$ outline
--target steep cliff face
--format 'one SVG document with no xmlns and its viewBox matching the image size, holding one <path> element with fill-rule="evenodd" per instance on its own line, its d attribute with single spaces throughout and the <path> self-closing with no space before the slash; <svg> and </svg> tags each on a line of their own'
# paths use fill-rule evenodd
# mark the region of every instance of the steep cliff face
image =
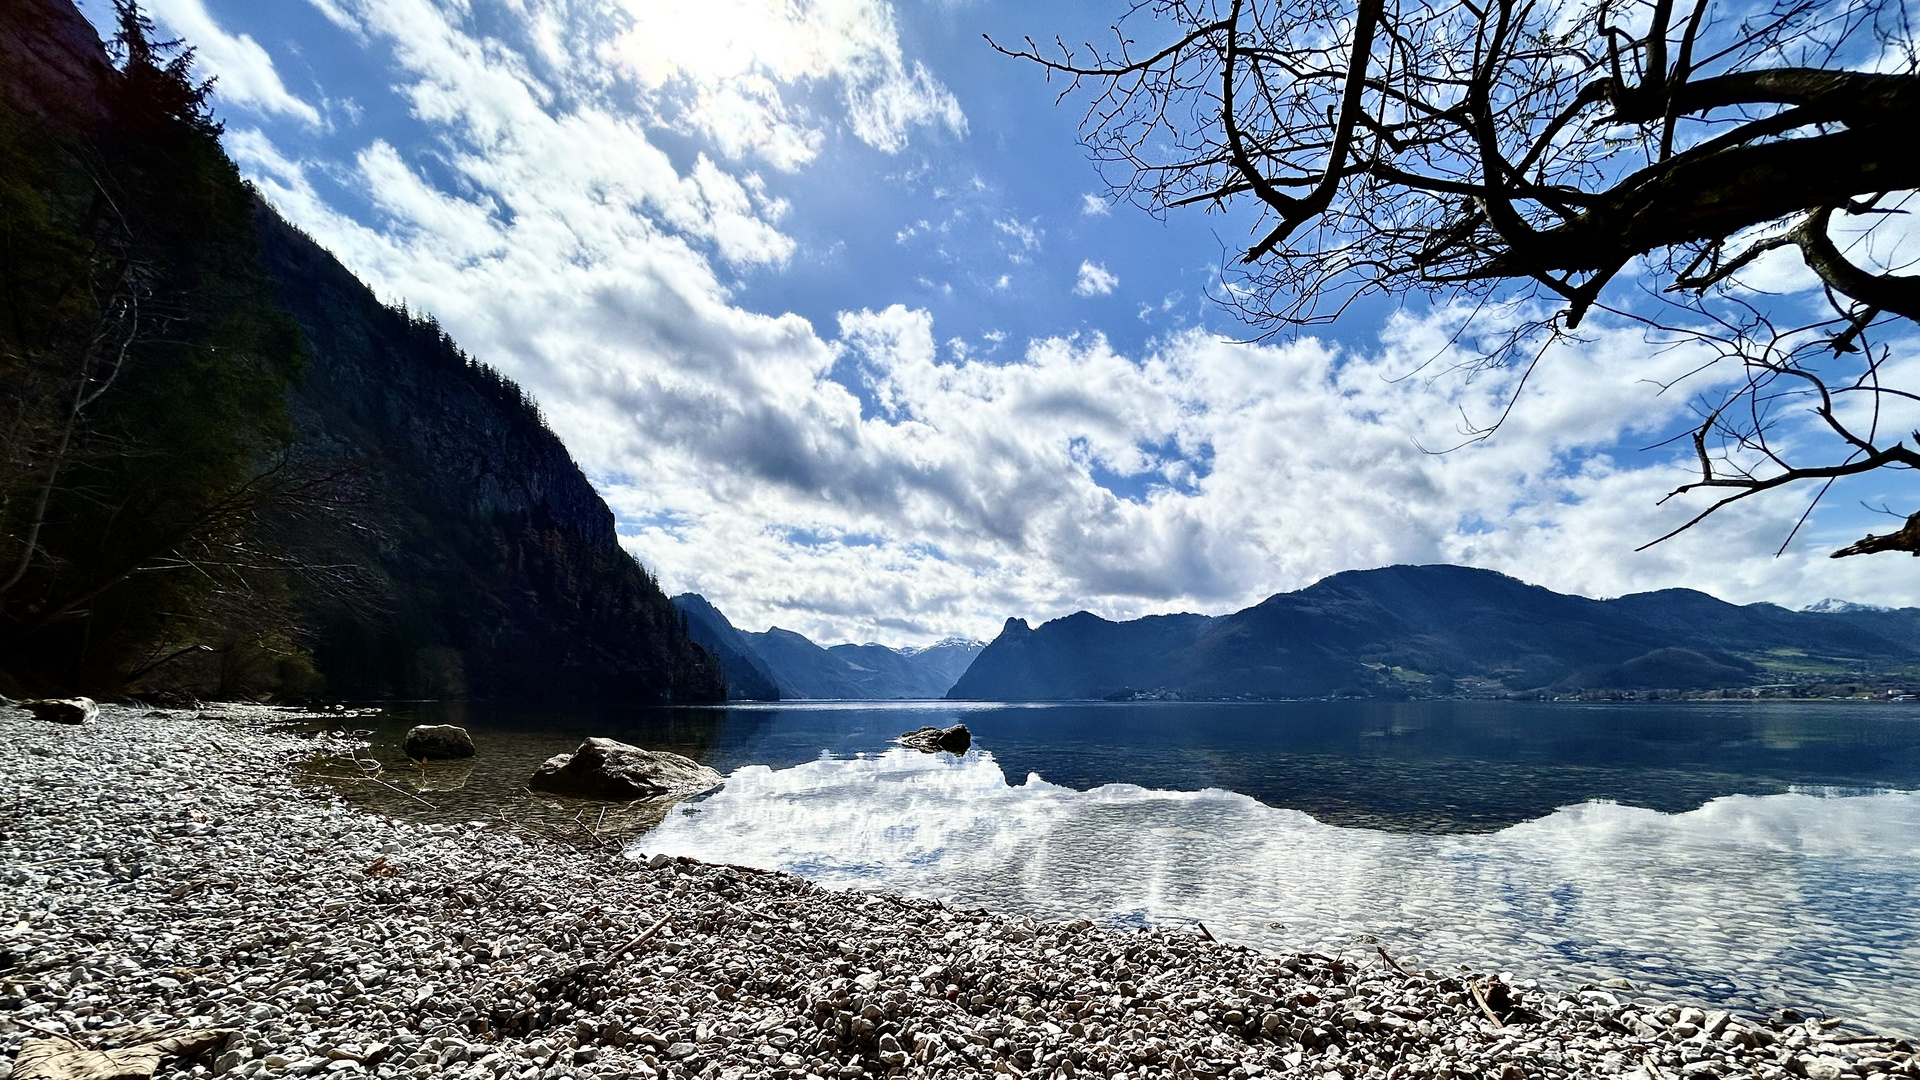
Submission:
<svg viewBox="0 0 1920 1080">
<path fill-rule="evenodd" d="M 46 409 L 45 438 L 15 422 L 0 449 L 0 486 L 34 495 L 37 476 L 59 476 L 51 514 L 5 523 L 6 558 L 27 568 L 0 615 L 0 641 L 32 641 L 44 656 L 0 655 L 0 682 L 49 690 L 171 689 L 194 694 L 310 693 L 316 667 L 327 695 L 710 701 L 726 694 L 720 665 L 694 642 L 659 586 L 618 543 L 613 515 L 516 385 L 466 356 L 434 323 L 385 306 L 329 254 L 252 196 L 220 149 L 199 88 L 182 70 L 151 63 L 116 72 L 92 27 L 68 0 L 11 0 L 0 7 L 0 154 L 8 237 L 28 228 L 84 284 L 131 260 L 164 286 L 167 322 L 151 327 L 123 318 L 129 347 L 87 415 Z M 19 402 L 73 366 L 56 314 L 84 331 L 93 326 L 48 303 L 47 329 L 8 330 L 0 391 Z M 120 485 L 115 497 L 139 510 L 145 488 L 164 488 L 172 502 L 145 514 L 144 546 L 93 572 L 71 553 L 129 533 L 128 516 L 110 505 L 88 535 L 62 536 L 61 524 L 107 489 L 94 473 Z M 139 582 L 201 580 L 181 568 L 225 567 L 219 587 L 174 590 L 161 605 L 136 590 Z M 15 308 L 59 289 L 10 262 L 0 280 Z M 139 193 L 115 199 L 112 244 L 101 241 L 96 191 Z M 129 57 L 165 47 L 122 28 Z M 225 446 L 224 472 L 208 468 L 209 452 L 175 449 Z M 109 654 L 98 631 L 110 617 L 115 638 Z"/>
<path fill-rule="evenodd" d="M 109 89 L 116 75 L 94 30 L 68 0 L 8 0 L 0 17 L 0 98 L 35 121 L 69 130 L 102 125 L 110 120 Z"/>
<path fill-rule="evenodd" d="M 693 640 L 715 656 L 725 674 L 730 699 L 774 701 L 782 699 L 777 678 L 758 655 L 751 642 L 716 608 L 698 593 L 685 593 L 672 598 L 672 602 L 684 619 L 687 630 Z"/>
<path fill-rule="evenodd" d="M 342 477 L 342 513 L 324 529 L 283 529 L 284 540 L 310 560 L 343 560 L 358 572 L 336 590 L 309 593 L 318 638 L 314 657 L 333 694 L 425 696 L 631 698 L 643 700 L 716 700 L 726 693 L 718 662 L 690 640 L 668 598 L 617 541 L 614 516 L 519 388 L 463 355 L 436 325 L 388 308 L 333 258 L 262 203 L 257 215 L 262 261 L 304 334 L 309 354 L 305 379 L 290 396 L 298 451 L 307 470 Z"/>
</svg>

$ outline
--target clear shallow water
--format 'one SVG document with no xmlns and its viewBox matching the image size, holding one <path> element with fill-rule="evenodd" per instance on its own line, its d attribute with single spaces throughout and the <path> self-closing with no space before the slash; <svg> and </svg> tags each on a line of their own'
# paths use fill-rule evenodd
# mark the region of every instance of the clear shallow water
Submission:
<svg viewBox="0 0 1920 1080">
<path fill-rule="evenodd" d="M 417 718 L 467 723 L 482 753 L 456 789 L 426 791 L 437 811 L 367 788 L 360 795 L 401 813 L 469 817 L 508 804 L 558 820 L 581 809 L 517 791 L 538 761 L 594 733 L 691 754 L 729 775 L 720 792 L 676 807 L 633 848 L 789 870 L 833 886 L 883 887 L 1044 917 L 1086 917 L 1117 923 L 1204 921 L 1217 936 L 1271 949 L 1366 950 L 1371 937 L 1402 958 L 1433 966 L 1467 963 L 1560 981 L 1628 977 L 1636 986 L 1756 1010 L 1788 1004 L 1826 1009 L 1905 1035 L 1920 1033 L 1920 712 L 1893 705 L 1770 703 L 1604 706 L 1503 703 L 1307 703 L 1249 705 L 1109 704 L 1038 707 L 811 703 L 791 706 L 575 713 L 438 710 L 387 718 L 375 748 L 395 759 L 398 734 Z M 969 756 L 923 755 L 888 747 L 900 730 L 961 720 L 976 733 Z"/>
<path fill-rule="evenodd" d="M 1367 952 L 1376 939 L 1405 963 L 1473 965 L 1566 979 L 1628 978 L 1635 984 L 1758 1010 L 1789 1003 L 1820 1006 L 1891 1030 L 1920 1033 L 1920 795 L 1906 792 L 1838 797 L 1810 793 L 1723 797 L 1679 815 L 1609 803 L 1586 803 L 1490 834 L 1429 835 L 1334 826 L 1225 791 L 1171 792 L 1114 784 L 1080 792 L 1030 776 L 1011 785 L 991 753 L 933 757 L 899 749 L 873 758 L 823 760 L 780 770 L 755 765 L 735 771 L 720 793 L 678 807 L 635 848 L 788 870 L 830 885 L 888 888 L 1051 918 L 1084 917 L 1119 923 L 1203 921 L 1216 936 L 1268 949 Z"/>
</svg>

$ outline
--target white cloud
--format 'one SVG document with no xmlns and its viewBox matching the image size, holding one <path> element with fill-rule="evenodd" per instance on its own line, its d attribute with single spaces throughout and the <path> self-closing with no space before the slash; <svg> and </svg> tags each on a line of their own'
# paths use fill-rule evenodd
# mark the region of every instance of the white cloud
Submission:
<svg viewBox="0 0 1920 1080">
<path fill-rule="evenodd" d="M 149 0 L 146 6 L 149 15 L 173 34 L 183 38 L 195 48 L 198 67 L 217 78 L 215 94 L 220 101 L 261 115 L 286 115 L 316 128 L 322 122 L 318 110 L 286 89 L 269 54 L 249 34 L 229 35 L 217 24 L 200 0 Z"/>
<path fill-rule="evenodd" d="M 936 361 L 931 316 L 900 307 L 842 315 L 838 346 L 856 359 L 880 409 L 805 443 L 820 456 L 792 481 L 742 481 L 707 514 L 631 534 L 636 551 L 755 626 L 777 621 L 832 636 L 914 638 L 950 628 L 986 635 L 1009 613 L 1044 619 L 1086 607 L 1118 618 L 1165 610 L 1229 610 L 1349 567 L 1442 560 L 1494 567 L 1561 589 L 1606 594 L 1684 582 L 1742 599 L 1876 594 L 1868 567 L 1828 563 L 1817 548 L 1787 560 L 1768 560 L 1798 507 L 1751 507 L 1644 555 L 1630 549 L 1677 522 L 1689 507 L 1652 505 L 1686 473 L 1665 459 L 1630 468 L 1597 451 L 1623 437 L 1649 438 L 1685 409 L 1650 386 L 1637 333 L 1609 333 L 1588 347 L 1556 349 L 1533 379 L 1524 406 L 1494 440 L 1447 455 L 1420 450 L 1459 441 L 1458 416 L 1494 416 L 1519 379 L 1511 370 L 1437 384 L 1398 378 L 1447 346 L 1448 319 L 1398 320 L 1373 356 L 1345 356 L 1313 340 L 1259 347 L 1184 332 L 1141 359 L 1118 355 L 1099 339 L 1038 341 L 1016 362 Z M 614 492 L 627 513 L 652 501 L 638 484 Z M 1662 357 L 1655 375 L 1686 370 L 1688 354 Z M 727 455 L 702 455 L 707 468 L 727 469 Z M 1119 477 L 1125 496 L 1095 477 Z"/>
<path fill-rule="evenodd" d="M 1104 265 L 1097 265 L 1089 261 L 1083 261 L 1079 268 L 1077 280 L 1073 290 L 1076 295 L 1087 297 L 1110 295 L 1118 285 L 1118 278 L 1106 269 Z"/>
<path fill-rule="evenodd" d="M 1099 196 L 1091 193 L 1084 193 L 1081 197 L 1082 201 L 1081 212 L 1083 216 L 1108 216 L 1110 212 L 1110 207 L 1106 200 Z"/>
<path fill-rule="evenodd" d="M 1592 343 L 1551 350 L 1510 423 L 1494 440 L 1441 456 L 1418 449 L 1459 441 L 1459 416 L 1493 417 L 1519 379 L 1511 369 L 1437 381 L 1402 377 L 1438 355 L 1435 372 L 1472 353 L 1451 313 L 1395 319 L 1372 350 L 1350 355 L 1312 339 L 1248 346 L 1189 330 L 1128 356 L 1095 335 L 1020 344 L 987 332 L 981 353 L 937 348 L 933 315 L 901 306 L 846 311 L 832 328 L 737 307 L 724 280 L 737 267 L 780 268 L 795 250 L 763 185 L 716 156 L 676 166 L 628 108 L 577 88 L 599 84 L 590 52 L 553 71 L 535 28 L 516 40 L 505 26 L 483 44 L 455 6 L 419 0 L 339 0 L 342 15 L 393 49 L 403 95 L 434 136 L 424 152 L 377 141 L 360 148 L 347 179 L 371 209 L 352 214 L 328 202 L 318 171 L 252 129 L 229 133 L 231 151 L 273 201 L 385 295 L 434 312 L 465 347 L 525 383 L 619 515 L 625 540 L 671 589 L 701 590 L 744 627 L 778 624 L 829 640 L 927 641 L 956 632 L 990 637 L 1009 614 L 1043 619 L 1086 607 L 1117 618 L 1169 610 L 1226 611 L 1341 569 L 1402 561 L 1458 561 L 1499 568 L 1556 588 L 1605 593 L 1686 582 L 1738 599 L 1920 601 L 1920 587 L 1892 587 L 1871 559 L 1832 564 L 1812 542 L 1782 561 L 1765 558 L 1800 510 L 1791 499 L 1753 505 L 1643 556 L 1629 551 L 1688 511 L 1651 505 L 1684 474 L 1671 458 L 1610 458 L 1618 439 L 1661 436 L 1687 406 L 1645 380 L 1694 365 L 1685 349 L 1649 354 L 1640 335 L 1591 322 Z M 998 227 L 1021 252 L 1041 242 L 1034 224 L 1009 218 Z M 883 42 L 862 55 L 898 56 Z"/>
<path fill-rule="evenodd" d="M 828 82 L 838 86 L 848 128 L 859 140 L 890 154 L 903 149 L 913 128 L 936 127 L 964 135 L 968 124 L 958 101 L 919 61 L 908 63 L 901 51 L 892 6 L 880 0 L 720 0 L 699 4 L 658 3 L 653 0 L 616 0 L 628 24 L 600 55 L 651 92 L 645 104 L 680 127 L 707 135 L 729 157 L 755 155 L 781 169 L 794 169 L 815 158 L 824 143 L 823 121 L 805 104 L 805 90 Z"/>
<path fill-rule="evenodd" d="M 332 23 L 343 30 L 360 37 L 365 33 L 359 23 L 333 0 L 307 0 L 310 4 Z"/>
<path fill-rule="evenodd" d="M 1035 251 L 1040 248 L 1042 233 L 1033 222 L 1023 222 L 1013 218 L 994 221 L 995 227 L 1019 244 L 1019 251 Z"/>
</svg>

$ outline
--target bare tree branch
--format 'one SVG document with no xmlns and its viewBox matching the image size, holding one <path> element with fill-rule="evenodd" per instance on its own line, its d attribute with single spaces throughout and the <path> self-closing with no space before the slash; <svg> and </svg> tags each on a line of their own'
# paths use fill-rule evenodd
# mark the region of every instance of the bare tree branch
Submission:
<svg viewBox="0 0 1920 1080">
<path fill-rule="evenodd" d="M 1559 316 L 1527 321 L 1474 363 L 1533 367 L 1593 310 L 1646 327 L 1651 347 L 1703 350 L 1696 372 L 1734 367 L 1731 391 L 1709 390 L 1687 434 L 1700 476 L 1668 497 L 1720 488 L 1726 494 L 1656 544 L 1727 506 L 1767 491 L 1919 464 L 1910 445 L 1881 437 L 1882 402 L 1920 400 L 1913 390 L 1883 382 L 1888 340 L 1903 348 L 1920 316 L 1920 280 L 1845 255 L 1828 234 L 1833 211 L 1882 213 L 1920 188 L 1920 55 L 1905 0 L 1763 0 L 1759 7 L 1714 0 L 1319 0 L 1139 0 L 1114 29 L 1115 47 L 996 49 L 1069 79 L 1067 93 L 1088 95 L 1083 137 L 1116 194 L 1158 214 L 1189 206 L 1252 208 L 1255 237 L 1219 299 L 1267 334 L 1333 321 L 1362 295 L 1422 291 L 1441 299 L 1553 301 Z M 1824 298 L 1762 297 L 1741 283 L 1768 258 L 1791 249 L 1825 284 Z M 1165 45 L 1137 50 L 1127 24 L 1146 24 Z M 1619 299 L 1622 279 L 1644 297 Z"/>
</svg>

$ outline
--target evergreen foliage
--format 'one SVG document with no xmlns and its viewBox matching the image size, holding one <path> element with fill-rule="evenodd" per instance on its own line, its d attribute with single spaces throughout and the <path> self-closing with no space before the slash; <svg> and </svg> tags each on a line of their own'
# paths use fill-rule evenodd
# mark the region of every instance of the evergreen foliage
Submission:
<svg viewBox="0 0 1920 1080">
<path fill-rule="evenodd" d="M 88 75 L 40 58 L 91 37 L 80 14 L 64 4 L 1 11 L 0 58 L 0 693 L 213 697 L 479 697 L 710 701 L 726 695 L 716 661 L 692 642 L 659 585 L 619 543 L 612 515 L 521 387 L 460 349 L 433 317 L 386 304 L 255 195 L 219 147 L 220 128 L 183 42 L 159 40 L 133 0 L 115 0 L 118 33 L 107 54 L 70 55 Z"/>
<path fill-rule="evenodd" d="M 301 368 L 298 328 L 275 306 L 271 286 L 260 273 L 251 221 L 252 193 L 222 152 L 206 102 L 209 83 L 193 81 L 191 49 L 152 39 L 151 27 L 131 0 L 119 0 L 116 51 L 121 62 L 106 125 L 91 131 L 52 131 L 0 101 L 0 374 L 8 404 L 0 434 L 0 678 L 16 690 L 109 692 L 189 678 L 206 693 L 245 694 L 288 689 L 309 677 L 286 615 L 287 569 L 258 549 L 251 526 L 263 508 L 299 490 L 303 480 L 285 467 L 285 392 Z"/>
<path fill-rule="evenodd" d="M 275 534 L 305 565 L 347 567 L 349 581 L 302 578 L 302 604 L 316 630 L 313 654 L 331 693 L 351 697 L 554 697 L 637 700 L 715 700 L 727 692 L 715 658 L 696 645 L 653 577 L 620 546 L 612 515 L 521 387 L 460 349 L 431 316 L 383 303 L 309 238 L 263 207 L 259 221 L 263 260 L 313 352 L 307 378 L 291 397 L 312 469 L 349 474 L 342 513 L 313 516 Z"/>
</svg>

